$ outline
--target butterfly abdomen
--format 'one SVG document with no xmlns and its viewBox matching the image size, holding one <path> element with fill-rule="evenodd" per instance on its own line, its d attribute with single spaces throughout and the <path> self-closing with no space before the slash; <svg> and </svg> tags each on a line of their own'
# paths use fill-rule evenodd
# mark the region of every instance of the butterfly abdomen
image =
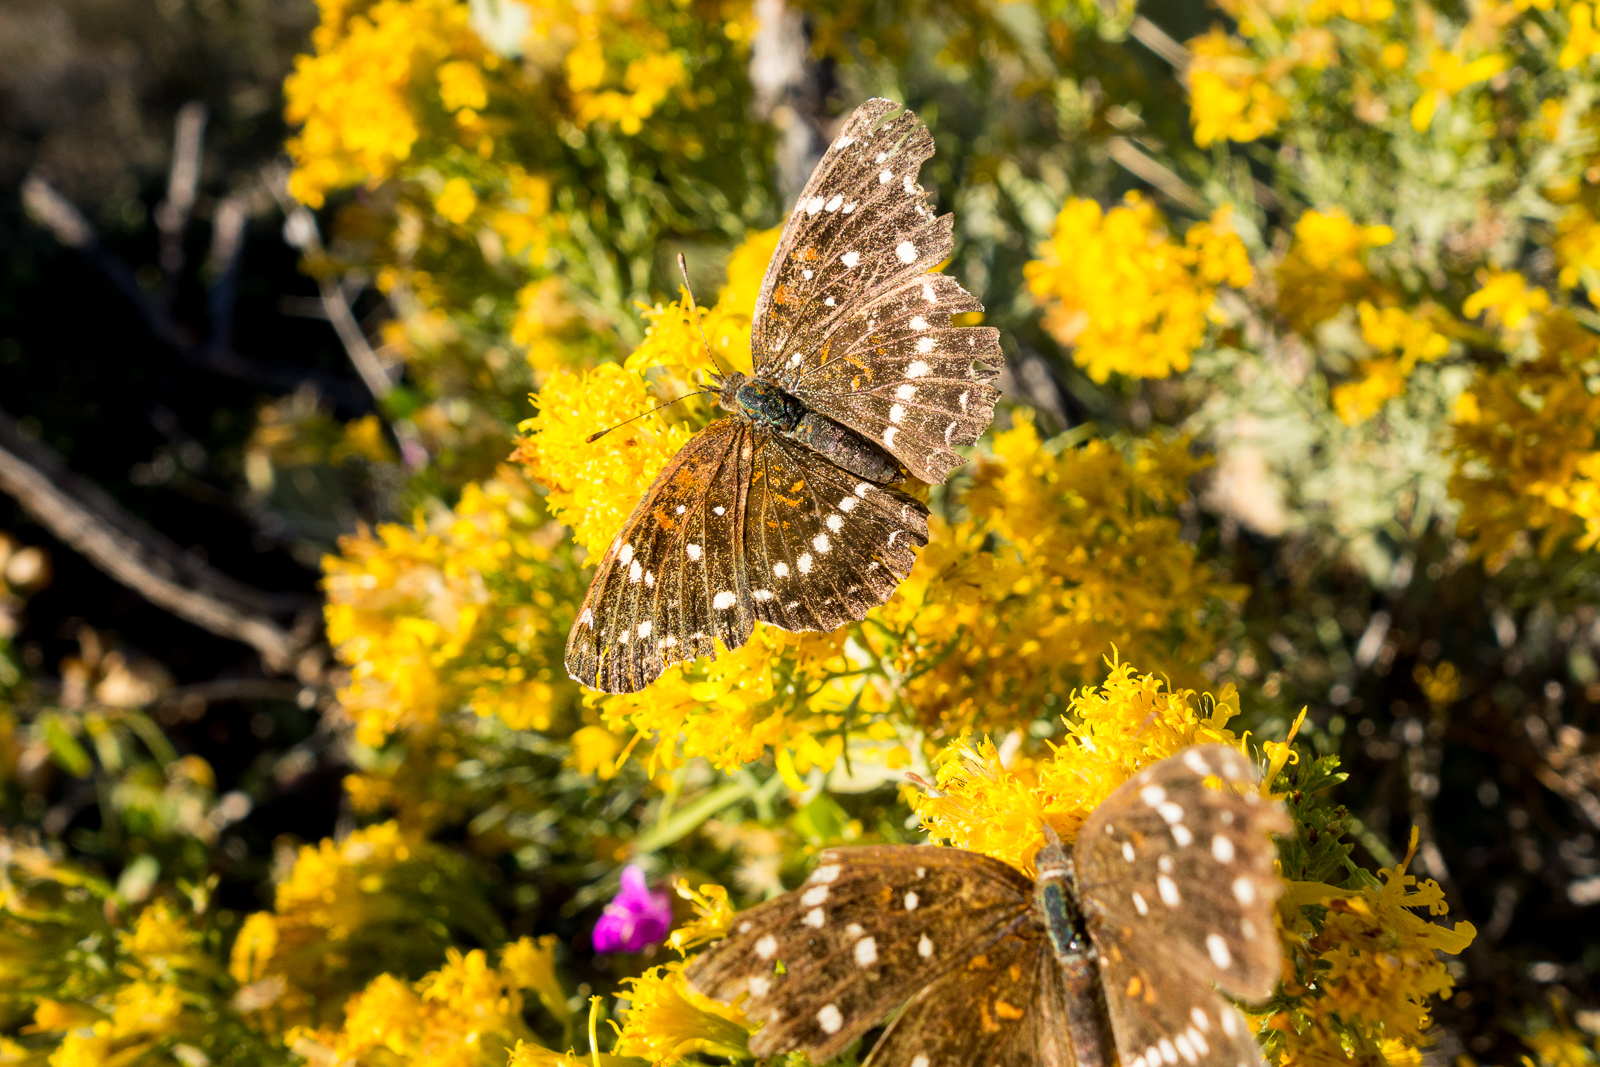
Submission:
<svg viewBox="0 0 1600 1067">
<path fill-rule="evenodd" d="M 758 378 L 745 381 L 733 394 L 736 411 L 759 428 L 790 438 L 824 456 L 853 475 L 880 484 L 894 483 L 904 477 L 904 470 L 890 454 L 864 436 L 810 409 L 775 383 Z"/>
</svg>

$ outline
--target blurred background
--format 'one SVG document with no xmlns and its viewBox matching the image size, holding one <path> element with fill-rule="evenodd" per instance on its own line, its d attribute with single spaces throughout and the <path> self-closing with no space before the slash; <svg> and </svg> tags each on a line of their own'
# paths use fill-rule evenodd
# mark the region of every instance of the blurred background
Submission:
<svg viewBox="0 0 1600 1067">
<path fill-rule="evenodd" d="M 1277 1062 L 1595 1063 L 1600 1030 L 1600 38 L 1593 9 L 1567 1 L 8 0 L 0 6 L 0 1062 L 445 1062 L 417 1035 L 362 1047 L 340 1029 L 375 988 L 460 1007 L 423 979 L 486 949 L 528 1009 L 503 1009 L 498 1044 L 450 1062 L 503 1062 L 514 1038 L 555 1051 L 587 1048 L 588 995 L 669 958 L 662 946 L 596 954 L 590 935 L 625 865 L 639 863 L 653 883 L 716 881 L 748 904 L 794 883 L 810 854 L 841 841 L 918 839 L 900 779 L 959 736 L 1042 760 L 1075 690 L 1106 679 L 1112 645 L 1138 670 L 1217 695 L 1234 686 L 1256 738 L 1279 742 L 1304 707 L 1303 767 L 1321 766 L 1315 800 L 1294 795 L 1301 842 L 1320 865 L 1298 876 L 1348 887 L 1392 867 L 1438 882 L 1443 923 L 1471 922 L 1472 941 L 1410 987 L 1372 981 L 1372 1003 L 1287 992 L 1268 1020 Z M 1007 352 L 998 431 L 1016 435 L 931 497 L 938 536 L 929 559 L 986 561 L 966 586 L 915 577 L 909 588 L 938 618 L 881 614 L 819 651 L 759 644 L 766 690 L 704 666 L 663 681 L 656 697 L 587 698 L 564 676 L 560 647 L 589 574 L 574 433 L 676 394 L 698 359 L 684 333 L 675 256 L 684 255 L 712 333 L 736 357 L 774 232 L 839 122 L 857 102 L 885 94 L 916 109 L 939 153 L 921 172 L 940 209 L 956 212 L 951 270 L 984 304 Z M 667 412 L 628 439 L 638 450 L 704 423 L 707 411 Z M 558 401 L 597 395 L 613 370 L 636 403 L 571 400 L 575 432 L 554 416 Z M 128 1007 L 180 990 L 155 1023 L 132 1022 Z M 1003 469 L 1049 473 L 1050 488 L 1019 486 Z"/>
</svg>

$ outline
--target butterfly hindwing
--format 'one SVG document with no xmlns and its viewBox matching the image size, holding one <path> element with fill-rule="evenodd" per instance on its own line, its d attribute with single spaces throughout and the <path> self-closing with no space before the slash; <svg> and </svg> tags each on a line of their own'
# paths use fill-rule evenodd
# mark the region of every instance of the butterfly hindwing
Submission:
<svg viewBox="0 0 1600 1067">
<path fill-rule="evenodd" d="M 1233 1004 L 1208 985 L 1177 972 L 1145 965 L 1121 956 L 1102 965 L 1107 1007 L 1122 1067 L 1263 1067 L 1264 1058 L 1246 1021 Z"/>
<path fill-rule="evenodd" d="M 934 153 L 932 137 L 909 111 L 876 125 L 900 105 L 876 98 L 861 105 L 848 119 L 801 194 L 770 265 L 753 315 L 752 350 L 757 375 L 772 379 L 809 406 L 885 446 L 919 479 L 938 484 L 963 460 L 951 447 L 972 444 L 992 420 L 1001 353 L 994 328 L 952 328 L 951 315 L 983 308 L 953 278 L 930 272 L 953 251 L 952 216 L 935 217 L 931 201 L 916 179 L 922 162 Z"/>
<path fill-rule="evenodd" d="M 1029 880 L 997 860 L 960 850 L 911 846 L 871 846 L 824 850 L 819 865 L 802 888 L 740 914 L 730 935 L 692 962 L 685 973 L 692 989 L 725 1003 L 747 993 L 743 1009 L 749 1019 L 765 1025 L 751 1038 L 751 1052 L 762 1057 L 800 1049 L 816 1064 L 836 1054 L 930 982 L 982 953 L 1025 918 L 1032 899 Z"/>
<path fill-rule="evenodd" d="M 1034 924 L 1023 924 L 927 987 L 905 1007 L 873 1049 L 864 1067 L 929 1067 L 934 1064 L 968 1067 L 1074 1067 L 1069 1033 L 1060 1001 L 1059 969 L 1045 933 Z"/>
<path fill-rule="evenodd" d="M 917 550 L 927 543 L 927 512 L 921 503 L 897 490 L 862 481 L 805 447 L 775 435 L 757 434 L 744 529 L 746 559 L 755 618 L 791 630 L 830 631 L 886 601 L 913 567 Z"/>
<path fill-rule="evenodd" d="M 739 419 L 720 419 L 690 439 L 650 486 L 599 564 L 567 643 L 566 666 L 570 675 L 586 685 L 610 692 L 633 692 L 652 682 L 666 666 L 715 653 L 714 638 L 730 649 L 743 645 L 752 631 L 754 617 L 741 553 L 743 512 L 753 454 L 753 431 Z"/>
</svg>

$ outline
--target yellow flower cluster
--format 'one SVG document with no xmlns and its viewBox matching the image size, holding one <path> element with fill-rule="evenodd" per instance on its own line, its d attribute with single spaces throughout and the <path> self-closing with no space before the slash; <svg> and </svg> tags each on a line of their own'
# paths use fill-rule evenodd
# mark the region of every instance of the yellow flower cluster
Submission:
<svg viewBox="0 0 1600 1067">
<path fill-rule="evenodd" d="M 241 988 L 237 1001 L 242 1007 L 288 1023 L 314 1025 L 339 1020 L 346 998 L 371 977 L 373 959 L 396 959 L 392 939 L 405 938 L 408 952 L 423 960 L 439 951 L 437 934 L 423 932 L 444 917 L 470 906 L 459 864 L 447 850 L 404 832 L 390 821 L 357 830 L 338 843 L 328 839 L 301 849 L 288 876 L 277 886 L 273 911 L 250 914 L 234 943 L 228 971 Z"/>
<path fill-rule="evenodd" d="M 313 34 L 314 54 L 300 56 L 285 85 L 288 121 L 301 129 L 286 145 L 296 167 L 290 178 L 290 193 L 309 206 L 321 206 L 328 191 L 360 183 L 379 184 L 407 159 L 420 133 L 410 94 L 414 84 L 431 75 L 443 57 L 473 48 L 476 40 L 468 27 L 469 6 L 456 0 L 380 0 L 358 15 L 348 12 L 349 0 L 319 0 L 323 19 Z"/>
<path fill-rule="evenodd" d="M 571 1037 L 571 1016 L 566 996 L 555 976 L 553 956 L 555 937 L 524 938 L 503 946 L 498 966 L 490 967 L 485 951 L 448 949 L 445 965 L 414 982 L 383 973 L 347 1001 L 342 1026 L 318 1028 L 298 1027 L 289 1031 L 288 1042 L 293 1051 L 312 1067 L 387 1067 L 398 1062 L 420 1067 L 505 1067 L 513 1047 L 535 1038 L 524 1018 L 525 994 L 531 992 Z"/>
<path fill-rule="evenodd" d="M 1360 363 L 1360 379 L 1335 386 L 1332 392 L 1333 408 L 1347 425 L 1356 425 L 1374 416 L 1387 401 L 1402 394 L 1408 377 L 1419 362 L 1433 362 L 1449 353 L 1449 338 L 1436 330 L 1430 317 L 1435 309 L 1376 308 L 1366 300 L 1357 305 L 1362 338 L 1378 355 Z"/>
<path fill-rule="evenodd" d="M 1296 220 L 1293 241 L 1275 272 L 1278 289 L 1278 309 L 1292 328 L 1304 333 L 1337 314 L 1344 307 L 1376 293 L 1377 284 L 1367 269 L 1367 250 L 1392 243 L 1396 234 L 1386 225 L 1358 226 L 1338 207 L 1327 211 L 1307 210 Z"/>
<path fill-rule="evenodd" d="M 1284 941 L 1298 978 L 1285 981 L 1285 994 L 1298 998 L 1297 1022 L 1269 1016 L 1270 1042 L 1284 1067 L 1306 1067 L 1327 1062 L 1328 1049 L 1341 1045 L 1358 1052 L 1381 1051 L 1368 1062 L 1396 1062 L 1396 1058 L 1428 1044 L 1430 1002 L 1435 996 L 1448 997 L 1454 982 L 1439 954 L 1460 954 L 1477 935 L 1473 924 L 1460 920 L 1450 929 L 1424 919 L 1411 909 L 1424 909 L 1436 917 L 1448 913 L 1442 889 L 1434 880 L 1421 881 L 1406 872 L 1418 845 L 1418 832 L 1413 828 L 1409 851 L 1395 869 L 1380 869 L 1375 884 L 1352 892 L 1319 883 L 1291 882 L 1285 898 L 1290 919 L 1284 925 Z M 1313 921 L 1309 911 L 1327 909 L 1320 922 Z"/>
<path fill-rule="evenodd" d="M 392 524 L 341 540 L 341 554 L 324 559 L 328 635 L 341 659 L 351 668 L 351 681 L 340 694 L 344 708 L 355 719 L 359 741 L 374 746 L 395 730 L 425 726 L 464 707 L 481 716 L 497 716 L 515 729 L 547 729 L 571 693 L 561 664 L 566 630 L 578 591 L 578 573 L 562 548 L 563 530 L 543 516 L 541 503 L 521 475 L 509 468 L 488 483 L 467 485 L 456 507 L 406 525 Z"/>
<path fill-rule="evenodd" d="M 1192 745 L 1214 743 L 1231 744 L 1250 754 L 1226 724 L 1239 713 L 1239 696 L 1230 684 L 1215 699 L 1186 689 L 1173 690 L 1155 676 L 1136 674 L 1130 663 L 1113 661 L 1105 683 L 1075 691 L 1063 713 L 1069 736 L 1049 757 L 1036 760 L 1020 757 L 1004 767 L 993 744 L 985 738 L 973 746 L 964 740 L 951 743 L 941 752 L 935 780 L 937 794 L 912 793 L 909 801 L 934 841 L 992 856 L 1032 875 L 1032 857 L 1045 842 L 1043 828 L 1046 823 L 1064 840 L 1071 841 L 1093 810 L 1139 769 Z"/>
<path fill-rule="evenodd" d="M 1222 140 L 1248 142 L 1273 133 L 1289 112 L 1289 101 L 1274 88 L 1273 81 L 1284 72 L 1262 62 L 1243 42 L 1214 27 L 1209 33 L 1186 42 L 1193 60 L 1190 66 L 1190 109 L 1195 143 L 1203 148 Z"/>
<path fill-rule="evenodd" d="M 1456 469 L 1449 491 L 1463 505 L 1458 529 L 1473 541 L 1474 551 L 1498 566 L 1531 535 L 1541 535 L 1537 549 L 1545 555 L 1565 538 L 1577 535 L 1580 549 L 1600 544 L 1600 399 L 1589 387 L 1600 359 L 1600 338 L 1564 311 L 1542 315 L 1537 332 L 1542 355 L 1532 361 L 1481 371 L 1471 388 L 1459 398 L 1455 416 Z"/>
<path fill-rule="evenodd" d="M 1506 55 L 1492 53 L 1468 60 L 1456 52 L 1435 48 L 1430 53 L 1427 65 L 1416 77 L 1421 92 L 1411 109 L 1410 117 L 1415 130 L 1422 131 L 1428 129 L 1439 107 L 1448 102 L 1450 98 L 1470 86 L 1488 80 L 1506 69 L 1511 61 Z"/>
<path fill-rule="evenodd" d="M 1058 216 L 1051 238 L 1039 251 L 1040 258 L 1024 268 L 1030 290 L 1046 307 L 1045 326 L 1064 344 L 1072 345 L 1074 359 L 1096 381 L 1105 382 L 1113 372 L 1135 377 L 1160 378 L 1188 368 L 1191 355 L 1204 339 L 1218 286 L 1247 286 L 1253 277 L 1246 249 L 1229 226 L 1230 209 L 1219 209 L 1209 221 L 1191 227 L 1181 245 L 1170 238 L 1160 212 L 1136 193 L 1129 193 L 1124 204 L 1104 213 L 1094 200 L 1070 199 Z"/>
<path fill-rule="evenodd" d="M 979 457 L 971 490 L 961 496 L 966 517 L 952 525 L 935 518 L 929 544 L 898 596 L 870 617 L 901 638 L 896 658 L 906 716 L 936 735 L 973 728 L 1009 729 L 1026 723 L 1074 685 L 1090 680 L 1109 642 L 1140 658 L 1159 659 L 1190 678 L 1215 651 L 1228 604 L 1242 600 L 1243 590 L 1220 582 L 1182 537 L 1174 506 L 1186 498 L 1189 479 L 1205 466 L 1183 439 L 1138 441 L 1125 452 L 1105 440 L 1060 450 L 1040 438 L 1031 419 L 1018 413 L 1015 428 L 995 435 L 992 454 Z"/>
</svg>

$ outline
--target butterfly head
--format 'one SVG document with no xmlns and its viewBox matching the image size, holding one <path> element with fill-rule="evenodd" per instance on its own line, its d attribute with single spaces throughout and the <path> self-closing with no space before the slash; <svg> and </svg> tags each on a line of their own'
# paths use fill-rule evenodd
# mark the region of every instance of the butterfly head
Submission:
<svg viewBox="0 0 1600 1067">
<path fill-rule="evenodd" d="M 1075 878 L 1074 862 L 1071 853 L 1048 824 L 1044 823 L 1040 825 L 1047 842 L 1034 854 L 1034 866 L 1037 872 L 1037 881 L 1042 882 L 1064 879 L 1070 881 Z"/>
<path fill-rule="evenodd" d="M 728 412 L 738 412 L 737 394 L 748 378 L 743 374 L 732 370 L 728 374 L 714 373 L 710 376 L 709 387 L 715 393 L 717 401 Z"/>
</svg>

